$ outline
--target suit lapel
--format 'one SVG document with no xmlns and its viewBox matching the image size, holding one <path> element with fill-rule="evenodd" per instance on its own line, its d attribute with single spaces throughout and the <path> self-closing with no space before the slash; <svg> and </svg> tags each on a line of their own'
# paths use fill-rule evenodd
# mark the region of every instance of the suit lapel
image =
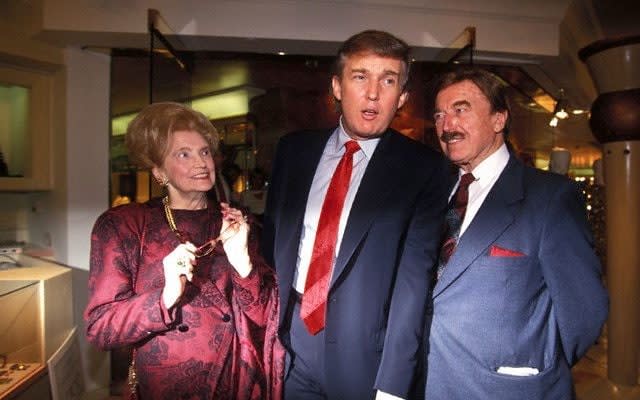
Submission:
<svg viewBox="0 0 640 400">
<path fill-rule="evenodd" d="M 277 249 L 276 253 L 283 256 L 277 260 L 277 265 L 290 267 L 278 269 L 281 286 L 291 287 L 297 261 L 298 250 L 308 196 L 315 172 L 327 141 L 333 130 L 309 134 L 304 137 L 305 142 L 296 146 L 291 146 L 292 150 L 286 155 L 290 160 L 291 170 L 287 177 L 287 194 L 284 199 L 283 209 L 288 211 L 287 217 L 281 219 L 276 243 Z"/>
<path fill-rule="evenodd" d="M 523 166 L 511 156 L 507 165 L 489 193 L 469 226 L 463 234 L 442 275 L 434 287 L 433 296 L 437 296 L 452 283 L 480 256 L 485 253 L 488 247 L 513 223 L 517 210 L 516 204 L 524 197 L 523 184 Z"/>
<path fill-rule="evenodd" d="M 388 130 L 382 137 L 368 165 L 353 202 L 342 239 L 332 275 L 331 286 L 338 280 L 356 249 L 373 222 L 386 198 L 391 195 L 395 188 L 393 184 L 398 168 L 402 168 L 399 161 L 393 157 L 394 133 Z"/>
<path fill-rule="evenodd" d="M 333 131 L 329 131 L 324 133 L 307 135 L 307 140 L 304 147 L 295 149 L 296 153 L 287 155 L 296 159 L 296 162 L 289 164 L 294 166 L 287 183 L 289 190 L 285 202 L 287 207 L 294 212 L 293 217 L 287 221 L 294 226 L 300 226 L 304 216 L 307 201 L 314 175 L 328 139 Z"/>
</svg>

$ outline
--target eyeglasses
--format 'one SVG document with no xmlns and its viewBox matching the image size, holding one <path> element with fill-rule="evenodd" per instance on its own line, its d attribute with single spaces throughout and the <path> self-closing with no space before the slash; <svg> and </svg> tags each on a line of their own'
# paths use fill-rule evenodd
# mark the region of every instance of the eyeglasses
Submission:
<svg viewBox="0 0 640 400">
<path fill-rule="evenodd" d="M 223 236 L 231 227 L 233 227 L 239 223 L 239 221 L 234 221 L 222 231 L 220 233 L 217 237 L 206 242 L 202 245 L 196 248 L 194 254 L 196 258 L 204 257 L 210 255 L 215 249 L 217 243 L 220 242 L 224 243 Z"/>
<path fill-rule="evenodd" d="M 207 256 L 213 253 L 218 242 L 223 242 L 223 235 L 232 227 L 233 227 L 241 221 L 237 220 L 230 223 L 216 238 L 209 240 L 202 245 L 196 248 L 194 254 L 196 258 L 199 258 Z M 169 199 L 167 195 L 162 199 L 166 219 L 170 229 L 174 232 L 180 243 L 184 243 L 188 241 L 185 235 L 183 235 L 181 231 L 177 229 L 173 215 L 173 214 L 169 205 Z M 246 221 L 246 216 L 244 216 L 244 221 Z"/>
</svg>

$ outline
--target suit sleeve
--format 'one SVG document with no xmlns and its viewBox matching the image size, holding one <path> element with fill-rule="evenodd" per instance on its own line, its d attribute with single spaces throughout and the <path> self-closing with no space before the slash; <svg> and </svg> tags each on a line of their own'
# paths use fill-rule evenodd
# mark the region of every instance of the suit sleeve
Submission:
<svg viewBox="0 0 640 400">
<path fill-rule="evenodd" d="M 406 236 L 401 255 L 391 301 L 383 353 L 375 384 L 375 389 L 407 399 L 414 380 L 417 376 L 417 369 L 423 358 L 422 345 L 426 307 L 429 298 L 433 269 L 436 262 L 440 238 L 442 220 L 448 197 L 447 170 L 448 165 L 444 159 L 439 159 L 416 202 L 414 212 Z"/>
<path fill-rule="evenodd" d="M 565 183 L 550 200 L 541 242 L 539 257 L 545 281 L 549 289 L 562 343 L 564 354 L 569 365 L 574 365 L 595 341 L 598 337 L 608 312 L 608 297 L 601 281 L 601 272 L 600 263 L 593 249 L 591 233 L 586 218 L 584 204 L 576 186 L 571 183 Z"/>
<path fill-rule="evenodd" d="M 276 150 L 273 167 L 271 172 L 269 185 L 263 217 L 263 231 L 261 239 L 261 249 L 264 258 L 269 265 L 275 266 L 274 257 L 274 252 L 276 224 L 276 219 L 280 212 L 279 208 L 282 206 L 282 198 L 280 195 L 284 171 L 284 143 L 281 139 Z"/>
</svg>

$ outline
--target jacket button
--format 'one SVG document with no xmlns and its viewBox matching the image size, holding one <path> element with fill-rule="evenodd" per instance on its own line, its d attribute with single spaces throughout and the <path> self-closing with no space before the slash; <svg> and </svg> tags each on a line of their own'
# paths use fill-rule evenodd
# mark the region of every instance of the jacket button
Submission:
<svg viewBox="0 0 640 400">
<path fill-rule="evenodd" d="M 229 314 L 224 314 L 222 317 L 222 321 L 224 322 L 228 322 L 232 319 L 231 318 Z"/>
<path fill-rule="evenodd" d="M 189 329 L 188 325 L 182 324 L 178 326 L 178 330 L 183 333 L 188 331 Z"/>
</svg>

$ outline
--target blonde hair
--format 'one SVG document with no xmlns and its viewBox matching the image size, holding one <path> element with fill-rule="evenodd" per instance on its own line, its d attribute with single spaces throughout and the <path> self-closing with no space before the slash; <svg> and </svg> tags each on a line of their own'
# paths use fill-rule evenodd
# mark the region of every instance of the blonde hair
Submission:
<svg viewBox="0 0 640 400">
<path fill-rule="evenodd" d="M 177 131 L 191 131 L 198 132 L 209 144 L 213 154 L 218 150 L 219 135 L 207 117 L 185 105 L 173 102 L 157 102 L 149 105 L 142 109 L 134 119 L 128 125 L 124 143 L 128 149 L 130 161 L 139 167 L 145 169 L 150 169 L 156 166 L 161 166 L 168 151 L 168 145 L 171 135 Z"/>
</svg>

